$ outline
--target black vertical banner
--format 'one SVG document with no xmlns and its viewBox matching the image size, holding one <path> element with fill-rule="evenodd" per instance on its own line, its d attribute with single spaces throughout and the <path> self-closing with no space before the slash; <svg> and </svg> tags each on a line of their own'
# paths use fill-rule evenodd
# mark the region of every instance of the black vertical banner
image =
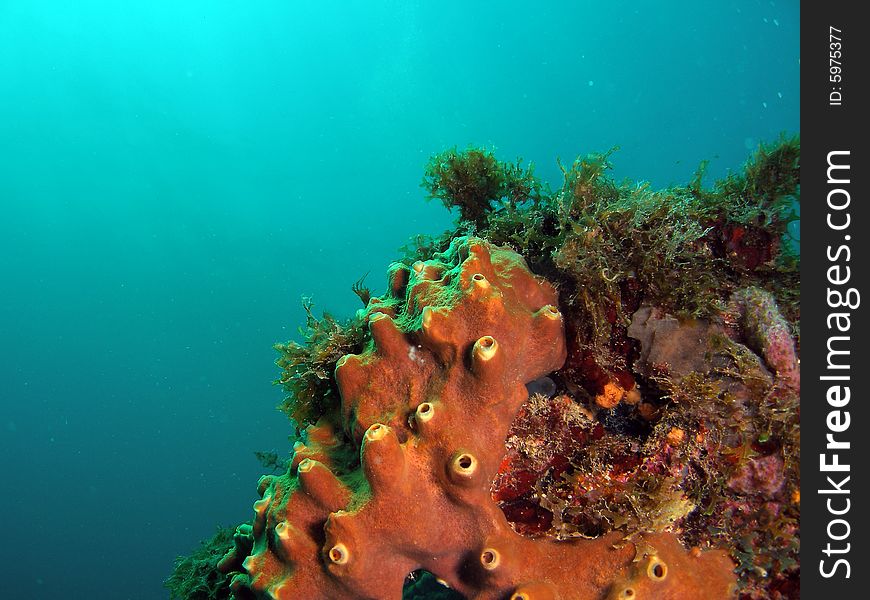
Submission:
<svg viewBox="0 0 870 600">
<path fill-rule="evenodd" d="M 858 17 L 860 2 L 813 1 L 801 4 L 801 137 L 802 141 L 801 202 L 801 381 L 801 598 L 868 597 L 866 580 L 870 541 L 866 524 L 870 483 L 870 416 L 863 376 L 870 374 L 868 319 L 870 291 L 868 287 L 870 222 L 866 181 L 870 178 L 867 147 L 868 100 L 864 86 L 868 73 L 866 20 Z"/>
</svg>

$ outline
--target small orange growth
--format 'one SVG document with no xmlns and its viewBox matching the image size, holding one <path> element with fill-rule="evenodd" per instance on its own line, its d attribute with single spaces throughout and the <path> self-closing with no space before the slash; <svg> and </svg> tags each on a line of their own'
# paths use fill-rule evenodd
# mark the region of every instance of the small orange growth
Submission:
<svg viewBox="0 0 870 600">
<path fill-rule="evenodd" d="M 685 434 L 684 430 L 676 427 L 672 427 L 666 436 L 666 440 L 670 445 L 675 446 L 682 444 L 685 438 Z"/>
<path fill-rule="evenodd" d="M 606 409 L 611 409 L 618 405 L 625 395 L 625 391 L 617 382 L 608 382 L 604 387 L 603 391 L 595 397 L 595 403 L 600 407 Z"/>
</svg>

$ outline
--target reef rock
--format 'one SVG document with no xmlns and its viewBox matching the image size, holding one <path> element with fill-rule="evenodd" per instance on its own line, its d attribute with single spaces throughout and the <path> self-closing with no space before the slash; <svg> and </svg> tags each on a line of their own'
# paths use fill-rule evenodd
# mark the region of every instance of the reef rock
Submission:
<svg viewBox="0 0 870 600">
<path fill-rule="evenodd" d="M 739 291 L 732 296 L 725 313 L 727 323 L 737 325 L 742 333 L 748 345 L 758 354 L 764 357 L 766 363 L 776 374 L 778 379 L 786 386 L 799 393 L 800 389 L 800 378 L 799 361 L 791 329 L 781 313 L 774 298 L 770 292 L 756 287 L 750 287 Z"/>
<path fill-rule="evenodd" d="M 304 443 L 298 443 L 287 474 L 261 478 L 253 523 L 238 527 L 234 548 L 221 560 L 220 570 L 231 575 L 234 598 L 307 599 L 399 599 L 407 574 L 422 568 L 467 598 L 501 600 L 716 599 L 733 597 L 735 584 L 732 563 L 724 551 L 685 550 L 671 533 L 640 534 L 626 538 L 615 532 L 593 540 L 558 541 L 523 537 L 513 530 L 491 495 L 491 483 L 498 472 L 510 424 L 528 396 L 527 384 L 561 367 L 566 355 L 563 320 L 552 285 L 530 273 L 520 255 L 476 238 L 456 238 L 447 251 L 409 267 L 397 264 L 390 268 L 388 293 L 370 299 L 362 315 L 368 322 L 371 338 L 362 353 L 344 356 L 334 372 L 341 392 L 341 408 L 308 428 Z"/>
</svg>

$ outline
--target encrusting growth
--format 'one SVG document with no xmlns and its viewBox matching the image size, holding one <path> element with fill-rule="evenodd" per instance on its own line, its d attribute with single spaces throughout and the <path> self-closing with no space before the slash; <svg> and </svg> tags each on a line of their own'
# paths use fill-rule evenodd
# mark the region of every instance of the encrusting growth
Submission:
<svg viewBox="0 0 870 600">
<path fill-rule="evenodd" d="M 616 531 L 593 540 L 558 541 L 517 535 L 491 496 L 491 483 L 498 472 L 511 422 L 528 396 L 526 384 L 561 367 L 567 357 L 564 327 L 553 286 L 530 272 L 520 255 L 473 237 L 459 237 L 444 252 L 409 266 L 396 263 L 389 269 L 387 293 L 370 299 L 361 316 L 371 333 L 363 351 L 340 358 L 334 371 L 341 395 L 341 408 L 326 414 L 306 430 L 305 442 L 296 444 L 287 474 L 261 477 L 253 524 L 238 527 L 232 548 L 218 568 L 232 577 L 231 589 L 236 599 L 399 599 L 408 573 L 424 569 L 467 598 L 500 600 L 715 599 L 733 597 L 735 585 L 732 563 L 724 551 L 686 550 L 671 533 L 642 534 L 626 537 Z"/>
</svg>

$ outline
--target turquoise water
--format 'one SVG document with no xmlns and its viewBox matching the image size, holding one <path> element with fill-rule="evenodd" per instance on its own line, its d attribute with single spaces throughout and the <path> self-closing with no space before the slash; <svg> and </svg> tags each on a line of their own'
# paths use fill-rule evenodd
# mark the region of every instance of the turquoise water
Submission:
<svg viewBox="0 0 870 600">
<path fill-rule="evenodd" d="M 294 337 L 304 317 L 299 298 L 311 295 L 317 307 L 345 317 L 360 305 L 349 286 L 365 273 L 376 294 L 383 290 L 385 267 L 411 235 L 445 230 L 452 220 L 438 202 L 425 203 L 419 184 L 427 157 L 450 146 L 487 145 L 502 159 L 532 159 L 544 180 L 558 184 L 557 156 L 568 163 L 578 154 L 619 146 L 614 173 L 663 186 L 687 181 L 702 159 L 710 159 L 711 178 L 738 167 L 760 141 L 799 131 L 798 2 L 576 2 L 543 9 L 532 3 L 292 2 L 2 0 L 0 4 L 0 444 L 4 482 L 0 505 L 7 540 L 0 552 L 7 571 L 0 581 L 0 597 L 160 598 L 175 555 L 189 551 L 219 525 L 247 520 L 261 469 L 254 450 L 288 451 L 289 422 L 274 408 L 281 398 L 271 344 Z"/>
</svg>

